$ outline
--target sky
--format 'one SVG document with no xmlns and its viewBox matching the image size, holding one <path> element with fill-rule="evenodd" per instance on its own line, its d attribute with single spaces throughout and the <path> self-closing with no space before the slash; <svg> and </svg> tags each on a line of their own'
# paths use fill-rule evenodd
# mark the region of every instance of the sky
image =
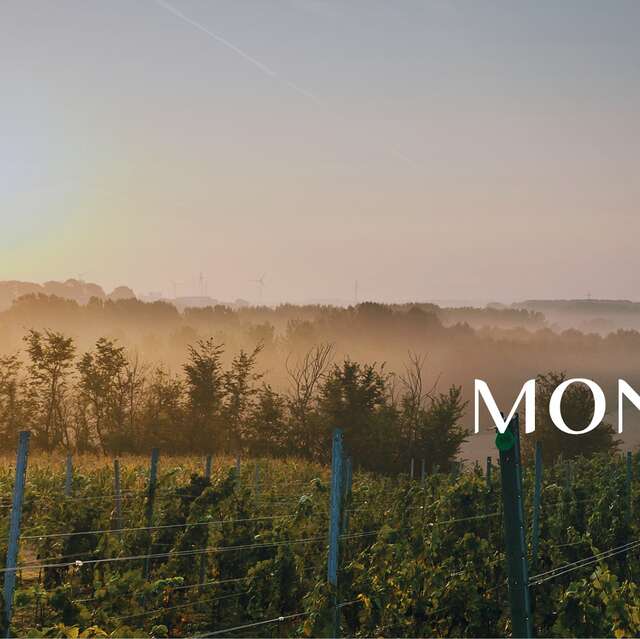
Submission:
<svg viewBox="0 0 640 639">
<path fill-rule="evenodd" d="M 263 301 L 353 300 L 356 279 L 360 299 L 386 301 L 431 300 L 510 301 L 531 298 L 602 297 L 639 300 L 640 164 L 640 3 L 635 0 L 501 0 L 354 0 L 339 2 L 319 0 L 0 0 L 0 279 L 35 281 L 81 277 L 111 288 L 124 283 L 139 293 L 198 295 L 201 272 L 209 295 L 222 300 L 259 299 L 258 278 L 264 275 Z"/>
</svg>

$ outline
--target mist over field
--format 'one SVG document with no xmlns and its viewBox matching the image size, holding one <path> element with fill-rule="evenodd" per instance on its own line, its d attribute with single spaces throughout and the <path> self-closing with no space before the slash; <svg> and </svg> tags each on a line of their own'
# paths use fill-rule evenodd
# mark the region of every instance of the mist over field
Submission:
<svg viewBox="0 0 640 639">
<path fill-rule="evenodd" d="M 242 301 L 225 305 L 203 298 L 146 302 L 136 299 L 133 291 L 124 285 L 108 295 L 97 285 L 74 280 L 63 283 L 34 284 L 0 283 L 4 309 L 0 313 L 0 354 L 15 355 L 25 364 L 29 330 L 58 332 L 73 341 L 73 354 L 68 372 L 70 379 L 78 378 L 77 364 L 84 353 L 93 351 L 99 338 L 109 338 L 128 362 L 135 362 L 149 382 L 158 369 L 175 379 L 182 379 L 190 348 L 209 338 L 220 350 L 221 367 L 229 367 L 242 352 L 255 354 L 249 385 L 255 390 L 266 386 L 289 397 L 295 381 L 291 371 L 317 348 L 329 349 L 320 375 L 346 361 L 372 366 L 388 379 L 388 393 L 400 393 L 408 370 L 419 370 L 423 392 L 447 392 L 452 387 L 461 387 L 461 426 L 471 433 L 473 424 L 473 380 L 477 378 L 487 381 L 500 407 L 509 410 L 525 380 L 552 371 L 566 373 L 568 377 L 588 377 L 601 385 L 608 399 L 608 422 L 616 423 L 616 382 L 621 377 L 637 388 L 640 382 L 637 360 L 640 355 L 640 312 L 634 303 L 596 300 L 525 302 L 509 305 L 493 304 L 483 308 L 445 307 L 427 303 L 385 305 L 368 301 L 346 307 L 314 305 L 252 306 Z M 459 454 L 465 460 L 481 460 L 495 449 L 490 430 L 468 437 Z M 640 440 L 640 419 L 633 408 L 626 407 L 624 446 L 635 446 Z M 482 422 L 488 427 L 492 424 L 485 413 Z"/>
</svg>

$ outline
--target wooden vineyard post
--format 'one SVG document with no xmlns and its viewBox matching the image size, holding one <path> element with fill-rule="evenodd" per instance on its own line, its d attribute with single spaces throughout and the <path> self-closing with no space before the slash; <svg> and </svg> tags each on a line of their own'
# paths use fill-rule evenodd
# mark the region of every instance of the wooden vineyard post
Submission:
<svg viewBox="0 0 640 639">
<path fill-rule="evenodd" d="M 334 593 L 333 620 L 333 638 L 337 639 L 340 634 L 340 611 L 338 605 L 338 577 L 339 543 L 341 520 L 342 475 L 343 467 L 343 434 L 341 429 L 335 429 L 333 434 L 332 447 L 332 460 L 330 506 L 329 547 L 327 577 L 328 583 L 332 586 Z"/>
<path fill-rule="evenodd" d="M 487 455 L 486 462 L 486 486 L 487 488 L 485 498 L 485 509 L 488 514 L 493 507 L 492 502 L 493 495 L 492 490 L 493 470 L 492 457 Z"/>
<path fill-rule="evenodd" d="M 73 476 L 73 471 L 72 456 L 69 452 L 66 457 L 66 463 L 65 484 L 64 493 L 65 497 L 70 497 L 72 492 Z"/>
<path fill-rule="evenodd" d="M 117 529 L 121 531 L 123 527 L 122 518 L 122 504 L 121 487 L 120 464 L 119 459 L 115 458 L 114 461 L 114 488 L 115 510 L 115 520 Z"/>
<path fill-rule="evenodd" d="M 207 555 L 204 551 L 200 556 L 199 575 L 199 583 L 201 587 L 205 584 L 207 573 L 207 565 L 208 559 Z M 208 545 L 208 541 L 205 540 L 202 550 L 206 549 Z M 208 531 L 209 531 L 208 527 L 205 527 L 206 530 L 207 540 L 209 536 Z"/>
<path fill-rule="evenodd" d="M 533 572 L 537 563 L 539 542 L 540 526 L 541 492 L 543 470 L 542 459 L 542 451 L 541 442 L 537 441 L 535 445 L 535 477 L 533 503 L 532 528 L 532 547 L 530 568 Z"/>
<path fill-rule="evenodd" d="M 413 480 L 414 478 L 414 458 L 412 457 L 410 461 L 410 479 Z"/>
<path fill-rule="evenodd" d="M 496 442 L 500 456 L 500 470 L 501 474 L 505 540 L 512 625 L 512 637 L 527 638 L 532 637 L 531 609 L 525 537 L 520 450 L 519 423 L 518 415 L 514 415 L 504 433 L 497 433 Z"/>
<path fill-rule="evenodd" d="M 627 511 L 629 518 L 631 518 L 632 510 L 632 486 L 633 474 L 632 459 L 632 455 L 631 451 L 627 451 L 626 460 L 626 491 L 627 507 Z"/>
<path fill-rule="evenodd" d="M 236 478 L 237 484 L 240 484 L 241 468 L 241 463 L 240 456 L 239 453 L 236 457 L 235 468 Z"/>
<path fill-rule="evenodd" d="M 421 480 L 422 484 L 424 484 L 426 477 L 426 460 L 423 458 L 421 461 Z"/>
<path fill-rule="evenodd" d="M 206 553 L 203 552 L 200 557 L 199 576 L 199 581 L 200 587 L 204 585 L 206 581 L 207 571 L 207 558 Z M 205 542 L 205 549 L 207 545 Z"/>
<path fill-rule="evenodd" d="M 570 504 L 572 492 L 572 463 L 570 458 L 564 463 L 564 478 L 563 501 L 562 517 L 566 519 L 569 515 L 571 504 Z"/>
<path fill-rule="evenodd" d="M 205 583 L 207 570 L 207 556 L 204 552 L 200 555 L 199 570 L 199 583 L 201 586 Z M 212 455 L 210 454 L 206 456 L 205 465 L 205 480 L 210 483 L 212 472 Z M 203 550 L 207 547 L 208 543 L 206 541 L 204 544 Z M 206 527 L 206 535 L 208 541 L 208 527 Z"/>
<path fill-rule="evenodd" d="M 152 448 L 151 458 L 149 480 L 146 509 L 146 526 L 148 529 L 148 535 L 149 541 L 147 555 L 151 554 L 152 542 L 152 532 L 150 529 L 153 524 L 154 505 L 157 482 L 157 473 L 159 454 L 159 448 Z M 144 578 L 148 579 L 150 568 L 150 558 L 146 556 L 144 568 Z"/>
<path fill-rule="evenodd" d="M 254 498 L 256 501 L 259 499 L 260 487 L 260 467 L 258 462 L 256 460 L 254 470 Z"/>
<path fill-rule="evenodd" d="M 13 601 L 15 588 L 22 510 L 26 480 L 29 440 L 30 435 L 29 431 L 21 431 L 19 437 L 14 488 L 10 522 L 4 579 L 3 595 L 4 601 L 4 615 L 5 637 L 11 637 L 11 625 L 13 609 Z"/>
</svg>

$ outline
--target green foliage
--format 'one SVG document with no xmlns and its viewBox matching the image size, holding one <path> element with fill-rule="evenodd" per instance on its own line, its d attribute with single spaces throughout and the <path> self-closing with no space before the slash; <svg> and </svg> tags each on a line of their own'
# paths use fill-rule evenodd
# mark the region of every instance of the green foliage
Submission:
<svg viewBox="0 0 640 639">
<path fill-rule="evenodd" d="M 131 408 L 128 400 L 133 390 L 131 386 L 133 379 L 127 372 L 127 360 L 124 348 L 105 338 L 100 338 L 95 345 L 95 350 L 86 352 L 80 359 L 77 366 L 80 377 L 78 384 L 79 396 L 79 407 L 83 413 L 78 422 L 84 424 L 91 420 L 91 426 L 78 430 L 76 438 L 76 447 L 80 450 L 89 450 L 91 446 L 91 431 L 97 435 L 99 445 L 102 451 L 113 450 L 118 451 L 123 449 L 123 439 L 131 435 L 127 428 L 131 421 L 127 419 L 127 410 Z"/>
<path fill-rule="evenodd" d="M 640 593 L 636 584 L 626 581 L 621 584 L 618 578 L 605 567 L 598 567 L 589 577 L 573 581 L 561 595 L 558 607 L 559 613 L 552 629 L 554 635 L 563 637 L 584 636 L 613 636 L 617 638 L 636 636 L 640 633 Z"/>
<path fill-rule="evenodd" d="M 161 367 L 149 371 L 114 340 L 102 337 L 76 361 L 74 340 L 54 331 L 30 331 L 25 339 L 29 361 L 26 378 L 21 376 L 21 362 L 17 355 L 0 358 L 0 442 L 11 442 L 28 417 L 34 434 L 33 447 L 48 450 L 60 449 L 115 454 L 147 452 L 152 446 L 178 453 L 220 451 L 224 453 L 279 456 L 298 455 L 314 461 L 326 462 L 328 453 L 325 443 L 334 428 L 341 427 L 356 463 L 365 469 L 391 474 L 405 471 L 411 458 L 425 459 L 428 467 L 450 468 L 467 436 L 460 423 L 467 407 L 459 387 L 451 387 L 447 393 L 421 390 L 423 360 L 411 359 L 412 370 L 398 392 L 396 378 L 381 365 L 355 362 L 348 358 L 332 365 L 333 348 L 329 345 L 316 346 L 290 366 L 287 359 L 290 388 L 284 393 L 262 383 L 263 373 L 258 370 L 258 358 L 266 348 L 263 341 L 250 351 L 240 350 L 225 367 L 223 346 L 213 338 L 201 339 L 188 347 L 182 376 L 174 376 Z M 377 305 L 364 305 L 359 311 L 365 323 L 389 316 L 387 311 Z"/>
<path fill-rule="evenodd" d="M 20 428 L 24 418 L 25 401 L 20 395 L 19 375 L 22 365 L 17 355 L 0 356 L 0 445 L 4 448 L 11 446 L 16 433 Z"/>
<path fill-rule="evenodd" d="M 430 473 L 423 482 L 355 470 L 348 528 L 343 537 L 337 591 L 326 584 L 329 475 L 327 467 L 296 459 L 243 461 L 239 477 L 230 458 L 217 459 L 210 481 L 202 476 L 202 460 L 161 458 L 153 531 L 144 529 L 147 460 L 122 459 L 125 530 L 112 533 L 111 467 L 78 458 L 72 498 L 63 497 L 63 465 L 37 463 L 28 470 L 21 563 L 44 562 L 50 567 L 40 570 L 23 569 L 15 598 L 14 632 L 21 637 L 190 636 L 249 624 L 251 636 L 323 636 L 332 633 L 334 604 L 338 601 L 343 636 L 508 636 L 511 632 L 498 481 L 489 487 L 478 470 L 457 474 Z M 638 538 L 638 525 L 626 509 L 625 464 L 617 457 L 601 455 L 571 461 L 546 467 L 542 498 L 540 550 L 531 590 L 534 603 L 533 624 L 539 636 L 637 636 L 640 632 L 640 607 L 638 546 L 611 555 L 606 552 Z M 524 471 L 525 511 L 530 514 L 533 488 L 533 468 Z M 1 467 L 0 488 L 7 495 L 12 483 L 12 469 Z M 151 547 L 150 577 L 145 580 L 141 558 Z M 6 539 L 7 511 L 0 511 L 0 540 Z M 640 510 L 640 491 L 633 489 L 633 508 Z M 260 464 L 260 486 L 253 485 L 256 462 Z"/>
<path fill-rule="evenodd" d="M 188 414 L 190 423 L 189 434 L 190 443 L 203 451 L 211 451 L 217 442 L 215 440 L 216 434 L 216 420 L 220 418 L 224 394 L 224 379 L 221 360 L 223 347 L 217 344 L 211 339 L 201 340 L 194 346 L 188 346 L 189 361 L 184 367 L 188 400 Z"/>
<path fill-rule="evenodd" d="M 68 430 L 69 420 L 66 401 L 69 382 L 69 375 L 75 352 L 74 339 L 66 337 L 61 333 L 49 330 L 42 332 L 30 330 L 24 339 L 30 360 L 25 395 L 36 443 L 46 449 L 52 449 L 62 445 L 69 447 L 70 443 Z"/>
</svg>

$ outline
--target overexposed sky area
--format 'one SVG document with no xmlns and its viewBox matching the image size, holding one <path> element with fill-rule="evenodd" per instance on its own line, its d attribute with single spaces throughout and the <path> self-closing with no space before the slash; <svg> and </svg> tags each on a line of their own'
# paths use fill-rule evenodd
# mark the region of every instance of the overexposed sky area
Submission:
<svg viewBox="0 0 640 639">
<path fill-rule="evenodd" d="M 81 276 L 109 287 L 126 283 L 140 293 L 155 291 L 198 294 L 200 272 L 212 297 L 258 299 L 257 277 L 265 275 L 264 300 L 353 299 L 355 279 L 362 299 L 391 300 L 468 299 L 505 301 L 535 297 L 619 297 L 639 300 L 640 164 L 640 3 L 635 0 L 458 1 L 376 0 L 109 0 L 4 0 L 0 5 L 0 278 L 39 281 Z"/>
</svg>

